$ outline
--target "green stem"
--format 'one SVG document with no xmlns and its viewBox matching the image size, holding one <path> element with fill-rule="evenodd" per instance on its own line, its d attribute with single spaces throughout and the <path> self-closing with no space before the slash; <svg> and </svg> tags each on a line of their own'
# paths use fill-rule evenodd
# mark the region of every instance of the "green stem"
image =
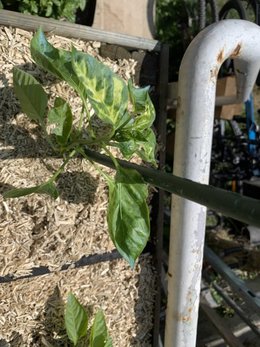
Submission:
<svg viewBox="0 0 260 347">
<path fill-rule="evenodd" d="M 85 160 L 90 162 L 94 167 L 106 181 L 111 183 L 113 182 L 112 178 L 101 169 L 92 159 L 87 156 L 83 148 L 79 148 L 78 147 L 77 152 L 82 155 Z"/>
<path fill-rule="evenodd" d="M 62 172 L 63 172 L 65 167 L 69 161 L 69 160 L 73 158 L 77 152 L 76 150 L 73 150 L 63 162 L 63 163 L 60 167 L 55 173 L 49 180 L 50 182 L 54 182 Z"/>
<path fill-rule="evenodd" d="M 81 131 L 83 126 L 84 114 L 84 107 L 82 104 L 82 108 L 80 116 L 79 125 L 79 131 Z"/>
<path fill-rule="evenodd" d="M 113 162 L 116 169 L 118 168 L 119 164 L 117 160 L 113 155 L 108 149 L 104 143 L 102 143 L 102 148 L 108 155 Z"/>
</svg>

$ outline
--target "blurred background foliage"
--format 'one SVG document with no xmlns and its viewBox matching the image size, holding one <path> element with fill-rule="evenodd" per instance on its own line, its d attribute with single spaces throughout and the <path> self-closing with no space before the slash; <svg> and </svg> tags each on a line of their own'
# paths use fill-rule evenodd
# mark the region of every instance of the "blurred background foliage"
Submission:
<svg viewBox="0 0 260 347">
<path fill-rule="evenodd" d="M 77 11 L 80 9 L 82 12 L 85 8 L 88 0 L 0 0 L 0 8 L 4 8 L 4 9 L 17 11 L 23 13 L 28 13 L 34 15 L 38 15 L 44 17 L 50 17 L 56 19 L 65 19 L 71 22 L 75 22 L 76 18 Z"/>
</svg>

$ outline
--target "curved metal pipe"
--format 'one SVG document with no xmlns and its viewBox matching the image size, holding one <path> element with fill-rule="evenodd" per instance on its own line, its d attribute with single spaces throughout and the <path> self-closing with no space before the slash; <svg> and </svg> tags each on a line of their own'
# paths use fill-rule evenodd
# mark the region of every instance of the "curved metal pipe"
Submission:
<svg viewBox="0 0 260 347">
<path fill-rule="evenodd" d="M 224 20 L 210 26 L 200 32 L 187 49 L 181 64 L 179 78 L 179 83 L 174 162 L 174 174 L 201 183 L 208 184 L 209 176 L 213 127 L 215 100 L 216 82 L 219 69 L 225 59 L 231 57 L 236 59 L 235 64 L 237 76 L 237 98 L 242 102 L 247 100 L 251 92 L 260 67 L 260 29 L 256 24 L 242 20 Z M 172 202 L 172 217 L 170 243 L 168 289 L 168 301 L 165 337 L 165 347 L 195 347 L 196 339 L 199 299 L 205 230 L 206 210 L 203 206 L 173 195 Z"/>
</svg>

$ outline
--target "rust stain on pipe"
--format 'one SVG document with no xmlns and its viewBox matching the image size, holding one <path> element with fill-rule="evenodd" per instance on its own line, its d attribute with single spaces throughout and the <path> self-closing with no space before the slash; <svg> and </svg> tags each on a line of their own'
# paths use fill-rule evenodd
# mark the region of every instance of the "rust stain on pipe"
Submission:
<svg viewBox="0 0 260 347">
<path fill-rule="evenodd" d="M 222 63 L 224 59 L 224 49 L 222 49 L 219 53 L 217 57 L 217 61 L 219 64 L 223 64 Z"/>
<path fill-rule="evenodd" d="M 242 44 L 240 43 L 238 44 L 237 45 L 233 52 L 231 56 L 233 58 L 235 58 L 239 56 L 241 52 Z"/>
<path fill-rule="evenodd" d="M 184 323 L 188 323 L 192 321 L 192 315 L 193 307 L 188 307 L 185 313 L 186 314 L 179 314 L 177 318 L 178 318 L 178 321 L 180 321 Z"/>
</svg>

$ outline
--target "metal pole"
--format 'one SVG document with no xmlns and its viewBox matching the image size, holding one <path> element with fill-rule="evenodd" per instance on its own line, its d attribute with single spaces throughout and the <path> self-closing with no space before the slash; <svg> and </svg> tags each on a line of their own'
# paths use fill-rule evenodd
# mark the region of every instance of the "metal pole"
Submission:
<svg viewBox="0 0 260 347">
<path fill-rule="evenodd" d="M 224 60 L 229 57 L 236 58 L 235 67 L 237 74 L 237 99 L 242 102 L 248 99 L 260 67 L 260 29 L 256 24 L 241 20 L 223 20 L 204 29 L 193 41 L 185 53 L 180 69 L 179 83 L 174 162 L 174 174 L 201 183 L 208 184 L 210 163 L 216 87 L 216 81 L 219 69 Z M 205 230 L 206 208 L 198 204 L 173 195 L 172 202 L 172 215 L 169 258 L 168 289 L 168 299 L 165 338 L 165 347 L 195 347 L 196 339 L 199 299 Z"/>
</svg>

